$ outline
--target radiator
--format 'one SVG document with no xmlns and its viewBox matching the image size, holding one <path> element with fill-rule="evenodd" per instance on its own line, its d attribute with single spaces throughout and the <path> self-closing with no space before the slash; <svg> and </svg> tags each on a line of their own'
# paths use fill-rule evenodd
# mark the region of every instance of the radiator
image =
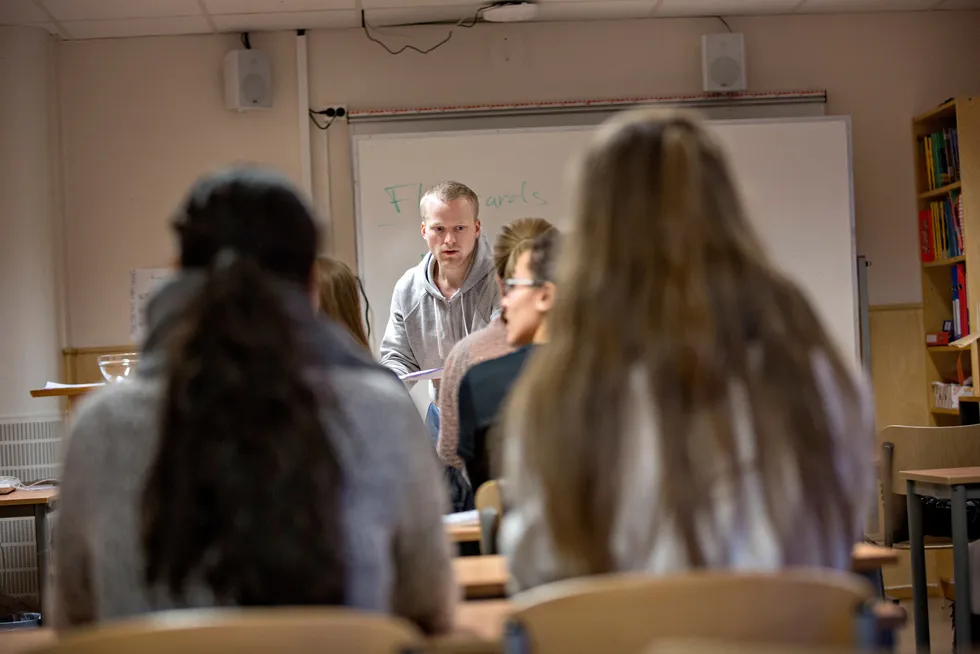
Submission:
<svg viewBox="0 0 980 654">
<path fill-rule="evenodd" d="M 25 482 L 59 477 L 62 451 L 62 438 L 65 428 L 62 416 L 10 420 L 0 419 L 0 476 L 15 476 Z M 37 603 L 36 552 L 34 529 L 34 518 L 0 519 L 0 594 L 12 596 L 32 604 Z"/>
</svg>

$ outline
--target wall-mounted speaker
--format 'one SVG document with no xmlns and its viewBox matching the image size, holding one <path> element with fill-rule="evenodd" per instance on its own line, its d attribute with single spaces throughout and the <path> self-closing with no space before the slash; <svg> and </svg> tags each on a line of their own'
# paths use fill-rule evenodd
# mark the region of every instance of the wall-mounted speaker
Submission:
<svg viewBox="0 0 980 654">
<path fill-rule="evenodd" d="M 252 49 L 241 49 L 228 52 L 224 59 L 225 104 L 228 109 L 239 111 L 245 111 L 271 108 L 273 104 L 272 99 L 272 84 L 271 61 L 267 53 Z"/>
<path fill-rule="evenodd" d="M 702 34 L 702 58 L 703 90 L 709 92 L 729 92 L 746 90 L 747 85 L 745 67 L 744 42 L 742 34 L 738 33 Z"/>
</svg>

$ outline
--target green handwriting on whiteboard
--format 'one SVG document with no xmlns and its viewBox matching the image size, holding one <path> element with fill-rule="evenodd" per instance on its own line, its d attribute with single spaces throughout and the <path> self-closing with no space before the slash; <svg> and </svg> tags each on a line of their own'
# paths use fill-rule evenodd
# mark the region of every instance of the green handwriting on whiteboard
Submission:
<svg viewBox="0 0 980 654">
<path fill-rule="evenodd" d="M 548 201 L 541 196 L 540 192 L 530 187 L 527 181 L 522 181 L 519 189 L 513 189 L 517 192 L 502 193 L 487 195 L 478 195 L 482 208 L 501 208 L 512 205 L 521 204 L 535 206 L 548 206 Z M 424 186 L 421 182 L 416 184 L 404 184 L 385 187 L 384 191 L 388 198 L 388 202 L 394 209 L 395 213 L 400 214 L 404 211 L 414 213 L 418 207 L 424 192 Z"/>
<path fill-rule="evenodd" d="M 408 206 L 412 208 L 417 209 L 423 193 L 423 185 L 420 183 L 416 184 L 398 185 L 386 187 L 383 191 L 388 195 L 390 204 L 394 207 L 396 213 L 402 213 L 402 204 L 409 203 Z"/>
</svg>

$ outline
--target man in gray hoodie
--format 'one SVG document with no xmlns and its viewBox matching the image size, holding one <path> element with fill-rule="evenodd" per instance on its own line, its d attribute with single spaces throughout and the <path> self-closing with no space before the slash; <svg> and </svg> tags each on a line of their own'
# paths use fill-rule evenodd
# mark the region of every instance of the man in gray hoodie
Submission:
<svg viewBox="0 0 980 654">
<path fill-rule="evenodd" d="M 486 326 L 499 306 L 499 294 L 490 247 L 481 234 L 478 198 L 472 190 L 459 182 L 447 181 L 435 185 L 422 196 L 420 203 L 421 233 L 430 250 L 418 265 L 408 270 L 396 284 L 392 298 L 389 319 L 380 348 L 380 363 L 399 375 L 440 367 L 455 343 L 467 335 Z M 438 434 L 438 412 L 434 404 L 430 404 L 426 421 L 435 439 Z M 433 382 L 430 398 L 434 403 L 438 395 L 438 382 Z"/>
</svg>

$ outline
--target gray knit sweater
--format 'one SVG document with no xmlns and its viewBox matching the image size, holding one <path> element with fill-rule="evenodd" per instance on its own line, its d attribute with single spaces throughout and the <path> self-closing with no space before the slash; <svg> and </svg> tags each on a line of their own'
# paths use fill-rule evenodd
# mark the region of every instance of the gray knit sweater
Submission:
<svg viewBox="0 0 980 654">
<path fill-rule="evenodd" d="M 350 365 L 307 370 L 312 380 L 329 380 L 346 420 L 324 414 L 328 437 L 334 440 L 345 474 L 342 512 L 347 559 L 347 606 L 395 614 L 414 620 L 426 632 L 444 632 L 451 627 L 456 596 L 448 544 L 441 519 L 446 496 L 435 454 L 418 413 L 400 381 L 379 367 Z M 174 608 L 214 606 L 218 603 L 204 584 L 192 584 L 184 599 L 173 598 L 165 589 L 146 587 L 140 534 L 141 494 L 158 445 L 161 408 L 165 390 L 165 375 L 153 353 L 154 308 L 158 325 L 177 313 L 195 285 L 181 279 L 156 297 L 148 316 L 151 333 L 137 378 L 101 389 L 85 400 L 74 418 L 64 468 L 59 516 L 55 531 L 55 572 L 49 609 L 53 624 L 59 628 Z M 262 493 L 262 479 L 256 479 L 255 493 Z"/>
</svg>

